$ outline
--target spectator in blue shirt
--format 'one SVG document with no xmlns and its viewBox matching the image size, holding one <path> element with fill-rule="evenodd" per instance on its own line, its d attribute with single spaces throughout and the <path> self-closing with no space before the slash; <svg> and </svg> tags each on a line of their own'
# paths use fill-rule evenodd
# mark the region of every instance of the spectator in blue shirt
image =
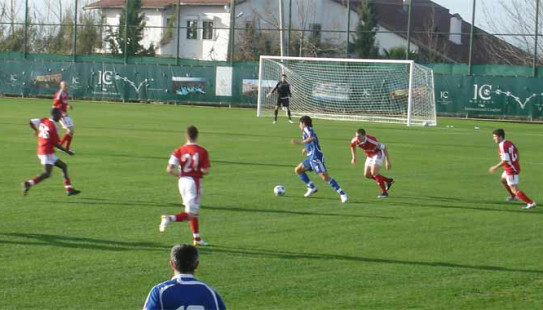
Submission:
<svg viewBox="0 0 543 310">
<path fill-rule="evenodd" d="M 222 310 L 226 308 L 219 294 L 212 288 L 205 283 L 194 278 L 194 272 L 199 264 L 199 257 L 197 248 L 191 245 L 185 244 L 180 244 L 174 246 L 171 250 L 171 259 L 169 263 L 174 273 L 174 277 L 170 280 L 159 284 L 153 287 L 150 292 L 144 305 L 143 309 L 147 310 L 154 309 L 194 309 L 217 310 Z"/>
</svg>

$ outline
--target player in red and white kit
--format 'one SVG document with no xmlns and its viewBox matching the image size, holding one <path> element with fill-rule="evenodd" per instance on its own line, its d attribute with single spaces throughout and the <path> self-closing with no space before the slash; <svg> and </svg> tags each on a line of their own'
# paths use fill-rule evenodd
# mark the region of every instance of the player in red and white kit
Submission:
<svg viewBox="0 0 543 310">
<path fill-rule="evenodd" d="M 493 131 L 493 141 L 498 144 L 498 151 L 501 161 L 488 169 L 491 174 L 501 166 L 504 170 L 502 174 L 501 179 L 503 185 L 510 195 L 507 199 L 507 201 L 513 201 L 518 198 L 528 204 L 523 209 L 530 209 L 535 207 L 536 203 L 529 198 L 518 186 L 519 182 L 519 175 L 521 170 L 519 160 L 519 155 L 518 150 L 512 142 L 505 139 L 505 133 L 503 129 L 497 129 Z"/>
<path fill-rule="evenodd" d="M 384 160 L 386 160 L 386 169 L 390 171 L 391 164 L 386 146 L 378 141 L 375 137 L 366 134 L 365 129 L 358 129 L 353 139 L 351 140 L 350 147 L 352 158 L 351 162 L 354 166 L 356 163 L 356 148 L 357 146 L 365 152 L 367 158 L 365 163 L 364 174 L 365 178 L 374 179 L 381 189 L 381 193 L 376 198 L 388 198 L 388 191 L 394 182 L 394 179 L 383 176 L 379 172 Z"/>
<path fill-rule="evenodd" d="M 68 96 L 69 98 L 67 83 L 63 80 L 60 84 L 60 89 L 54 94 L 53 108 L 56 108 L 62 111 L 62 116 L 60 120 L 61 125 L 66 131 L 66 132 L 60 141 L 61 146 L 62 145 L 66 144 L 65 148 L 69 151 L 74 132 L 74 126 L 73 122 L 71 118 L 67 113 L 67 108 L 73 109 L 73 106 L 68 103 Z"/>
<path fill-rule="evenodd" d="M 64 186 L 68 196 L 79 194 L 81 192 L 73 188 L 69 178 L 66 164 L 55 156 L 54 148 L 57 148 L 65 152 L 70 155 L 74 153 L 61 146 L 59 142 L 58 131 L 56 123 L 60 120 L 62 113 L 59 109 L 53 108 L 51 112 L 52 118 L 32 119 L 29 124 L 31 128 L 35 131 L 35 134 L 38 138 L 38 145 L 37 154 L 44 169 L 43 173 L 22 183 L 22 195 L 26 196 L 31 186 L 33 186 L 50 177 L 54 165 L 61 169 L 64 180 Z"/>
<path fill-rule="evenodd" d="M 207 150 L 197 144 L 198 132 L 196 126 L 189 126 L 185 132 L 186 144 L 176 149 L 171 155 L 167 166 L 166 171 L 174 176 L 179 178 L 178 183 L 180 193 L 185 207 L 185 211 L 174 215 L 162 215 L 159 230 L 160 232 L 164 232 L 168 224 L 172 222 L 190 221 L 190 225 L 193 235 L 193 246 L 208 245 L 205 241 L 200 238 L 199 231 L 198 214 L 200 207 L 200 199 L 202 191 L 202 181 L 203 175 L 209 174 L 210 163 Z"/>
</svg>

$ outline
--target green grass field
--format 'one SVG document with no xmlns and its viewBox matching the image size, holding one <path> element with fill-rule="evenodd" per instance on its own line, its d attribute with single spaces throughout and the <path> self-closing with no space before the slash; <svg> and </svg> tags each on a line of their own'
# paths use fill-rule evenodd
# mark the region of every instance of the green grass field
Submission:
<svg viewBox="0 0 543 310">
<path fill-rule="evenodd" d="M 192 241 L 188 223 L 172 223 L 164 234 L 157 233 L 161 214 L 182 211 L 175 179 L 164 172 L 171 151 L 183 142 L 183 131 L 189 123 L 200 127 L 200 144 L 209 149 L 212 166 L 210 175 L 205 178 L 200 219 L 201 235 L 211 246 L 201 249 L 201 264 L 196 276 L 218 290 L 229 309 L 543 309 L 543 202 L 540 179 L 543 172 L 543 125 L 441 119 L 436 128 L 410 128 L 399 125 L 314 120 L 314 127 L 319 136 L 329 172 L 349 194 L 350 201 L 342 206 L 336 193 L 313 174 L 309 175 L 320 189 L 314 197 L 302 198 L 305 187 L 292 170 L 304 158 L 298 146 L 289 145 L 290 139 L 301 137 L 297 125 L 289 124 L 283 114 L 276 126 L 267 118 L 255 118 L 255 110 L 82 102 L 76 101 L 71 115 L 77 127 L 73 145 L 77 156 L 57 155 L 67 162 L 74 186 L 83 192 L 78 197 L 65 196 L 59 169 L 54 170 L 53 177 L 32 188 L 27 197 L 20 197 L 20 183 L 42 171 L 35 154 L 36 142 L 27 120 L 48 115 L 51 100 L 28 100 L 0 98 L 0 197 L 0 309 L 140 309 L 151 287 L 171 277 L 167 259 L 172 244 Z M 359 152 L 359 166 L 350 166 L 349 142 L 357 127 L 362 127 L 388 145 L 393 169 L 383 173 L 397 180 L 387 200 L 377 200 L 378 188 L 374 182 L 362 178 L 363 154 Z M 520 187 L 533 199 L 542 202 L 541 208 L 525 211 L 521 202 L 507 203 L 497 174 L 488 175 L 488 168 L 499 161 L 490 131 L 501 126 L 520 149 L 522 170 Z M 272 192 L 275 184 L 286 185 L 286 197 L 275 197 Z"/>
</svg>

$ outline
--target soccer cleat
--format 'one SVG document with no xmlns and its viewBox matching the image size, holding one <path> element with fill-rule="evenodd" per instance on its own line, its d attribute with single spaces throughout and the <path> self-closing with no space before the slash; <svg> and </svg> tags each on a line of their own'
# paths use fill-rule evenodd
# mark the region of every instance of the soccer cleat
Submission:
<svg viewBox="0 0 543 310">
<path fill-rule="evenodd" d="M 533 203 L 530 203 L 523 207 L 523 209 L 531 209 L 536 207 L 536 202 L 531 202 Z"/>
<path fill-rule="evenodd" d="M 291 124 L 295 123 L 293 121 L 289 119 L 289 123 Z"/>
<path fill-rule="evenodd" d="M 390 182 L 386 182 L 386 190 L 388 191 L 391 187 L 394 182 L 395 182 L 394 179 L 390 179 L 392 180 Z"/>
<path fill-rule="evenodd" d="M 166 228 L 171 221 L 170 216 L 168 215 L 162 215 L 161 218 L 161 222 L 159 226 L 159 230 L 160 232 L 164 232 Z"/>
<path fill-rule="evenodd" d="M 30 184 L 26 181 L 21 184 L 21 192 L 22 196 L 26 196 L 30 188 Z"/>
<path fill-rule="evenodd" d="M 316 187 L 308 187 L 308 188 L 305 194 L 304 193 L 304 197 L 308 197 L 317 192 L 318 190 L 318 188 Z"/>
<path fill-rule="evenodd" d="M 510 202 L 517 201 L 518 199 L 518 197 L 514 196 L 510 196 L 506 198 L 506 201 Z"/>
<path fill-rule="evenodd" d="M 276 123 L 275 119 L 272 123 L 272 124 L 276 124 Z"/>
<path fill-rule="evenodd" d="M 201 239 L 199 240 L 193 240 L 193 245 L 196 246 L 207 246 L 208 244 L 207 242 Z"/>
<path fill-rule="evenodd" d="M 347 194 L 344 194 L 340 195 L 340 198 L 342 203 L 346 203 L 348 199 L 348 198 Z"/>
<path fill-rule="evenodd" d="M 72 196 L 77 195 L 81 193 L 81 191 L 74 189 L 72 189 L 66 192 L 68 196 Z"/>
<path fill-rule="evenodd" d="M 378 195 L 377 198 L 388 198 L 388 193 L 382 193 Z"/>
</svg>

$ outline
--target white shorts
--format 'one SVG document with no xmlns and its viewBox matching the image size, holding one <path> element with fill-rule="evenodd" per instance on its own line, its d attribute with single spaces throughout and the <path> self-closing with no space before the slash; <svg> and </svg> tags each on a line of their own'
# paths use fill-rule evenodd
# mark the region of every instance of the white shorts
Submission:
<svg viewBox="0 0 543 310">
<path fill-rule="evenodd" d="M 370 157 L 367 157 L 365 163 L 365 167 L 370 167 L 374 165 L 381 166 L 382 166 L 383 160 L 385 156 L 384 155 L 384 151 L 380 150 L 382 151 L 377 152 L 374 156 Z"/>
<path fill-rule="evenodd" d="M 502 174 L 501 178 L 506 180 L 506 181 L 509 186 L 514 185 L 518 185 L 519 183 L 519 175 L 517 174 L 513 175 L 509 175 L 504 171 Z"/>
<path fill-rule="evenodd" d="M 60 122 L 63 128 L 66 129 L 67 129 L 74 126 L 73 121 L 69 115 L 63 115 L 60 120 Z"/>
<path fill-rule="evenodd" d="M 54 154 L 45 154 L 41 155 L 38 155 L 39 160 L 42 165 L 54 165 L 58 159 L 58 157 Z"/>
<path fill-rule="evenodd" d="M 200 197 L 202 192 L 201 183 L 200 179 L 195 179 L 191 177 L 182 177 L 178 180 L 179 191 L 182 197 L 183 203 L 185 207 L 185 212 L 194 214 L 198 214 L 200 206 Z"/>
</svg>

